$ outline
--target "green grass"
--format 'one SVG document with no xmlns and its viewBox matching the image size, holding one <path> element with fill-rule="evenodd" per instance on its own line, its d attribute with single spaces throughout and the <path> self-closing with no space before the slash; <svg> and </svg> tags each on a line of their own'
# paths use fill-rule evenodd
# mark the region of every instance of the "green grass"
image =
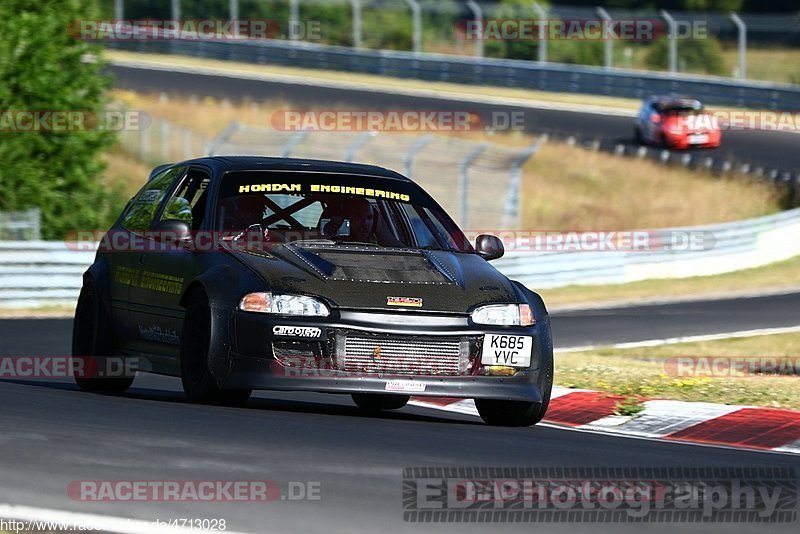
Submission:
<svg viewBox="0 0 800 534">
<path fill-rule="evenodd" d="M 625 349 L 606 348 L 572 353 L 558 353 L 556 357 L 555 380 L 559 386 L 599 390 L 632 398 L 619 404 L 620 414 L 630 415 L 635 412 L 638 398 L 645 397 L 739 405 L 751 405 L 779 408 L 800 409 L 800 376 L 737 373 L 733 376 L 681 376 L 675 372 L 674 361 L 670 363 L 670 358 L 703 356 L 724 358 L 737 357 L 773 357 L 780 361 L 784 358 L 800 358 L 800 333 L 785 334 L 665 345 L 656 347 Z"/>
</svg>

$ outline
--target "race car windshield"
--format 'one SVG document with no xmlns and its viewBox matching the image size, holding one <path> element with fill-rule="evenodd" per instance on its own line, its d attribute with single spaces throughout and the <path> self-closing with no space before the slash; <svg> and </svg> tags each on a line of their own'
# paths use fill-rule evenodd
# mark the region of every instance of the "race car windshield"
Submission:
<svg viewBox="0 0 800 534">
<path fill-rule="evenodd" d="M 702 106 L 684 105 L 680 105 L 676 106 L 666 106 L 662 108 L 663 113 L 669 116 L 688 116 L 705 114 L 705 110 Z"/>
<path fill-rule="evenodd" d="M 263 230 L 267 241 L 278 243 L 326 242 L 340 246 L 359 245 L 393 248 L 405 248 L 473 252 L 469 242 L 457 226 L 426 193 L 411 182 L 379 180 L 370 177 L 341 175 L 247 172 L 235 172 L 225 175 L 220 189 L 216 214 L 218 229 L 227 232 L 241 232 L 255 228 Z"/>
</svg>

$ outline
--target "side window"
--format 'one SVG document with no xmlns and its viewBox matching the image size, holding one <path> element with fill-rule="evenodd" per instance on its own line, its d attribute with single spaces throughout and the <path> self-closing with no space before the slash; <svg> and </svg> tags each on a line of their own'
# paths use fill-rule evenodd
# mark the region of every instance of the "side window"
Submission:
<svg viewBox="0 0 800 534">
<path fill-rule="evenodd" d="M 175 191 L 167 203 L 159 220 L 176 219 L 187 222 L 193 230 L 197 230 L 202 226 L 208 196 L 207 192 L 210 181 L 210 177 L 203 171 L 193 169 Z"/>
<path fill-rule="evenodd" d="M 175 179 L 186 168 L 182 167 L 175 167 L 166 170 L 148 182 L 133 199 L 121 223 L 127 230 L 139 233 L 147 231 L 151 226 L 157 210 L 161 202 Z"/>
</svg>

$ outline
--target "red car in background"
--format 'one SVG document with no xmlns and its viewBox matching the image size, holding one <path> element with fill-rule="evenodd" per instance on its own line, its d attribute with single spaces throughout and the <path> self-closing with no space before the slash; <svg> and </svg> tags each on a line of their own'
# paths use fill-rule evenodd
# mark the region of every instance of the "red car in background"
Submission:
<svg viewBox="0 0 800 534">
<path fill-rule="evenodd" d="M 636 118 L 635 131 L 635 137 L 638 143 L 664 147 L 670 149 L 715 148 L 720 146 L 721 140 L 721 130 L 715 117 L 706 111 L 701 102 L 695 99 L 676 97 L 652 97 L 644 102 Z"/>
</svg>

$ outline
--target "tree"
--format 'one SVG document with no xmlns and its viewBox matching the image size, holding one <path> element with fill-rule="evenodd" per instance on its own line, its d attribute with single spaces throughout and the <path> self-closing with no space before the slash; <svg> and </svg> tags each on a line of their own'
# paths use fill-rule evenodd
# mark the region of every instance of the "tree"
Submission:
<svg viewBox="0 0 800 534">
<path fill-rule="evenodd" d="M 688 71 L 719 75 L 727 75 L 721 46 L 719 41 L 712 38 L 706 39 L 693 39 L 681 41 L 678 46 L 678 63 Z M 652 44 L 645 59 L 646 64 L 653 69 L 667 69 L 669 61 L 669 47 L 667 39 L 662 39 Z"/>
<path fill-rule="evenodd" d="M 99 48 L 76 38 L 70 31 L 76 21 L 97 18 L 93 0 L 3 0 L 0 5 L 0 112 L 5 115 L 0 139 L 0 210 L 19 210 L 40 206 L 42 213 L 42 231 L 44 239 L 57 239 L 74 229 L 97 229 L 106 226 L 121 202 L 117 194 L 107 191 L 98 180 L 103 170 L 102 154 L 116 140 L 113 132 L 84 128 L 91 131 L 61 131 L 47 126 L 40 131 L 14 131 L 22 112 L 78 112 L 88 126 L 92 121 L 89 117 L 102 117 L 107 102 L 106 91 L 111 81 L 102 74 Z"/>
</svg>

